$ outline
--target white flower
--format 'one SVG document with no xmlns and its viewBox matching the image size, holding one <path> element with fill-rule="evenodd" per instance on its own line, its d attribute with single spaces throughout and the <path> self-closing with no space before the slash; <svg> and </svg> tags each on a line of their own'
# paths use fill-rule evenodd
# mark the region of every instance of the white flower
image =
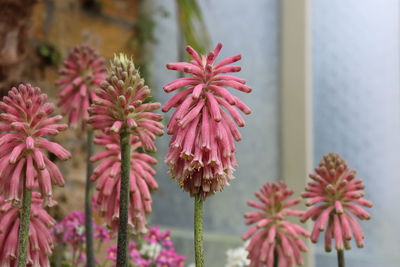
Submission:
<svg viewBox="0 0 400 267">
<path fill-rule="evenodd" d="M 160 244 L 156 243 L 145 243 L 141 246 L 140 250 L 140 254 L 143 256 L 146 256 L 151 259 L 156 259 L 159 254 L 162 248 L 162 247 Z"/>
<path fill-rule="evenodd" d="M 247 259 L 248 253 L 246 249 L 248 241 L 243 246 L 232 249 L 228 249 L 226 252 L 227 256 L 227 262 L 225 266 L 226 267 L 245 267 L 249 265 L 251 260 Z"/>
</svg>

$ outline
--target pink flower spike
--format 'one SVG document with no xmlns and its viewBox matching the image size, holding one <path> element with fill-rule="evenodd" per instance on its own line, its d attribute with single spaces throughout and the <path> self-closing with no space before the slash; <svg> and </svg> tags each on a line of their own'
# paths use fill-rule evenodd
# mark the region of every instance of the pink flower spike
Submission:
<svg viewBox="0 0 400 267">
<path fill-rule="evenodd" d="M 43 196 L 46 200 L 46 204 L 52 203 L 52 184 L 63 186 L 64 182 L 62 175 L 57 166 L 47 158 L 47 152 L 51 153 L 62 160 L 70 159 L 71 154 L 61 146 L 55 142 L 49 141 L 46 137 L 55 135 L 67 128 L 66 124 L 58 124 L 62 117 L 58 116 L 49 117 L 54 109 L 52 105 L 44 102 L 47 98 L 47 94 L 42 94 L 40 88 L 22 84 L 17 88 L 13 87 L 0 103 L 0 112 L 1 110 L 0 122 L 4 124 L 0 133 L 0 177 L 0 195 L 3 195 L 7 201 L 19 202 L 22 191 L 24 174 L 26 178 L 27 187 L 33 190 L 36 185 L 40 188 Z M 23 128 L 18 126 L 23 124 Z"/>
<path fill-rule="evenodd" d="M 236 163 L 234 142 L 242 139 L 237 126 L 242 127 L 246 124 L 238 111 L 239 110 L 246 114 L 250 114 L 251 110 L 225 87 L 229 87 L 247 93 L 251 92 L 251 87 L 245 85 L 245 80 L 224 73 L 240 71 L 240 67 L 229 65 L 241 59 L 241 55 L 237 55 L 224 59 L 217 64 L 216 60 L 222 47 L 220 42 L 214 50 L 205 55 L 200 55 L 189 45 L 186 50 L 193 60 L 189 62 L 178 62 L 166 64 L 168 69 L 186 72 L 192 76 L 178 79 L 164 86 L 164 91 L 168 93 L 174 91 L 178 91 L 171 99 L 164 104 L 162 111 L 167 112 L 172 108 L 176 108 L 168 124 L 167 133 L 172 135 L 170 143 L 170 148 L 165 160 L 169 167 L 170 174 L 184 190 L 189 192 L 191 196 L 199 195 L 203 200 L 224 188 L 233 178 L 233 173 Z"/>
<path fill-rule="evenodd" d="M 120 139 L 118 134 L 108 135 L 101 133 L 95 136 L 95 143 L 105 146 L 106 150 L 95 155 L 90 159 L 93 161 L 102 161 L 95 169 L 91 179 L 98 182 L 96 188 L 99 192 L 97 198 L 97 208 L 101 216 L 105 217 L 106 223 L 115 230 L 118 228 L 119 207 L 121 172 L 120 164 L 121 156 L 119 143 Z M 133 228 L 134 232 L 139 233 L 144 233 L 147 231 L 146 224 L 147 224 L 146 215 L 151 212 L 152 199 L 150 192 L 157 189 L 158 185 L 154 178 L 155 172 L 152 166 L 157 163 L 156 159 L 149 155 L 144 153 L 140 153 L 135 151 L 141 145 L 137 137 L 131 136 L 132 153 L 131 158 L 130 184 L 129 223 Z"/>
<path fill-rule="evenodd" d="M 106 79 L 96 91 L 96 98 L 89 109 L 90 116 L 89 121 L 94 129 L 101 130 L 108 134 L 119 133 L 122 131 L 127 131 L 139 138 L 142 146 L 145 150 L 155 151 L 155 137 L 163 134 L 162 116 L 152 112 L 160 108 L 160 103 L 144 103 L 146 99 L 150 96 L 150 89 L 144 84 L 144 80 L 140 76 L 138 71 L 134 66 L 133 61 L 123 54 L 118 54 L 111 61 L 111 66 L 109 70 L 109 75 Z"/>
<path fill-rule="evenodd" d="M 287 207 L 298 204 L 300 199 L 288 200 L 293 194 L 293 191 L 287 188 L 285 184 L 280 181 L 275 183 L 265 184 L 260 190 L 257 195 L 260 199 L 268 200 L 260 203 L 252 201 L 248 202 L 249 206 L 262 210 L 262 212 L 254 212 L 246 213 L 245 217 L 251 220 L 251 223 L 256 223 L 241 237 L 245 240 L 250 239 L 250 242 L 247 248 L 249 252 L 248 257 L 251 260 L 250 267 L 254 267 L 273 266 L 273 264 L 277 259 L 281 266 L 292 267 L 298 265 L 302 265 L 303 261 L 300 252 L 308 250 L 300 237 L 309 237 L 309 233 L 300 226 L 286 220 L 287 216 L 293 216 L 300 217 L 300 214 L 294 215 L 293 210 L 289 210 Z"/>
<path fill-rule="evenodd" d="M 37 192 L 32 193 L 31 215 L 30 220 L 29 235 L 27 259 L 27 266 L 35 266 L 50 267 L 49 257 L 51 254 L 54 247 L 53 240 L 49 229 L 55 225 L 55 221 L 46 211 L 42 206 L 43 202 L 41 195 Z M 18 241 L 20 218 L 20 208 L 12 205 L 8 202 L 0 195 L 0 266 L 16 266 L 16 258 L 18 255 Z"/>
<path fill-rule="evenodd" d="M 95 90 L 99 87 L 101 82 L 106 78 L 106 69 L 104 61 L 91 46 L 84 45 L 78 45 L 71 50 L 64 62 L 62 69 L 59 71 L 60 77 L 56 83 L 60 88 L 58 105 L 60 106 L 62 114 L 68 116 L 69 125 L 76 126 L 80 123 L 84 126 L 89 117 L 88 110 L 89 106 L 91 105 L 95 96 Z"/>
<path fill-rule="evenodd" d="M 314 174 L 310 174 L 310 178 L 314 181 L 307 183 L 306 192 L 302 194 L 303 198 L 309 198 L 308 202 L 310 209 L 304 213 L 301 220 L 305 221 L 311 218 L 315 223 L 312 238 L 312 242 L 317 242 L 320 231 L 326 230 L 325 237 L 325 250 L 329 252 L 332 248 L 332 238 L 335 242 L 335 248 L 338 250 L 350 249 L 350 241 L 353 235 L 358 247 L 364 247 L 362 230 L 355 217 L 364 220 L 370 219 L 370 215 L 361 206 L 370 208 L 373 204 L 369 201 L 361 198 L 364 194 L 362 190 L 364 186 L 361 179 L 354 179 L 356 171 L 350 170 L 345 160 L 336 154 L 330 153 L 324 156 Z"/>
</svg>

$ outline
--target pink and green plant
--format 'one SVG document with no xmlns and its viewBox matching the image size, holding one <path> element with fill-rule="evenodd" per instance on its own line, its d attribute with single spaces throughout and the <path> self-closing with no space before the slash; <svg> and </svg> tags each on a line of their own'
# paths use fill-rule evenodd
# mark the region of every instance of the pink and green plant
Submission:
<svg viewBox="0 0 400 267">
<path fill-rule="evenodd" d="M 309 233 L 301 226 L 288 220 L 289 216 L 301 217 L 305 212 L 291 208 L 301 202 L 300 198 L 288 200 L 294 194 L 293 190 L 288 189 L 286 185 L 282 182 L 264 184 L 258 193 L 255 194 L 260 202 L 256 202 L 251 200 L 247 201 L 249 206 L 257 209 L 257 211 L 245 213 L 246 225 L 255 224 L 241 237 L 245 240 L 251 239 L 247 249 L 249 253 L 247 257 L 251 260 L 250 267 L 261 267 L 265 266 L 270 267 L 291 267 L 304 264 L 301 253 L 307 251 L 307 247 L 301 237 L 309 238 Z"/>
<path fill-rule="evenodd" d="M 85 213 L 88 220 L 85 220 L 86 224 L 86 250 L 88 267 L 92 267 L 95 265 L 94 260 L 92 214 L 91 198 L 92 196 L 92 184 L 90 180 L 93 169 L 93 165 L 89 160 L 93 152 L 93 130 L 86 124 L 89 117 L 88 109 L 96 95 L 95 91 L 104 80 L 107 74 L 104 59 L 98 55 L 96 51 L 91 47 L 87 45 L 78 45 L 71 50 L 68 55 L 63 64 L 63 68 L 59 71 L 60 77 L 56 83 L 61 87 L 59 94 L 59 98 L 58 105 L 60 106 L 62 114 L 68 116 L 69 125 L 73 127 L 80 125 L 82 129 L 86 129 L 87 135 L 87 168 L 85 190 Z"/>
<path fill-rule="evenodd" d="M 87 45 L 76 45 L 69 53 L 63 64 L 63 66 L 59 72 L 60 78 L 55 82 L 60 88 L 58 105 L 60 106 L 62 115 L 68 116 L 68 121 L 70 126 L 76 126 L 80 125 L 82 128 L 86 128 L 86 123 L 89 118 L 88 109 L 96 96 L 95 91 L 105 79 L 107 75 L 105 63 L 103 58 L 99 56 L 97 52 L 91 47 Z"/>
<path fill-rule="evenodd" d="M 64 186 L 63 176 L 57 166 L 47 156 L 48 151 L 63 160 L 69 159 L 72 155 L 60 145 L 45 138 L 53 136 L 66 129 L 67 125 L 59 123 L 61 116 L 51 116 L 55 108 L 51 103 L 46 103 L 47 95 L 41 93 L 40 88 L 33 87 L 29 84 L 22 84 L 17 87 L 12 88 L 0 103 L 0 133 L 0 193 L 4 198 L 4 200 L 20 207 L 21 213 L 19 220 L 18 251 L 17 267 L 25 267 L 27 263 L 29 241 L 29 237 L 36 228 L 30 227 L 31 213 L 32 190 L 39 189 L 45 205 L 53 206 L 56 202 L 52 198 L 53 193 L 52 188 L 53 184 Z"/>
<path fill-rule="evenodd" d="M 129 199 L 131 186 L 130 182 L 131 162 L 131 134 L 139 141 L 144 150 L 156 151 L 155 138 L 163 134 L 162 115 L 153 112 L 160 107 L 160 103 L 145 103 L 146 99 L 150 96 L 150 89 L 144 85 L 144 81 L 140 76 L 138 71 L 135 67 L 133 61 L 123 54 L 120 54 L 115 56 L 111 63 L 107 78 L 96 91 L 96 98 L 89 110 L 90 116 L 89 121 L 94 129 L 100 130 L 107 134 L 119 134 L 120 140 L 119 144 L 121 153 L 121 175 L 118 221 L 118 243 L 117 266 L 127 267 L 128 239 L 129 207 Z"/>
<path fill-rule="evenodd" d="M 199 55 L 190 45 L 185 49 L 192 58 L 190 62 L 167 63 L 167 69 L 186 72 L 190 77 L 180 78 L 164 86 L 164 92 L 179 91 L 163 105 L 162 111 L 167 112 L 172 108 L 176 108 L 169 121 L 167 133 L 172 135 L 167 156 L 165 160 L 169 167 L 169 173 L 185 191 L 189 192 L 190 196 L 195 197 L 195 244 L 196 266 L 200 267 L 204 265 L 202 241 L 202 203 L 206 198 L 223 189 L 233 178 L 234 168 L 237 164 L 235 156 L 236 149 L 234 142 L 241 140 L 241 136 L 236 126 L 242 127 L 246 124 L 237 109 L 246 114 L 250 114 L 251 110 L 237 97 L 231 94 L 225 87 L 229 87 L 247 93 L 251 92 L 252 88 L 246 85 L 244 80 L 225 73 L 239 72 L 242 67 L 229 65 L 241 59 L 241 55 L 237 55 L 215 62 L 223 45 L 219 43 L 214 50 L 205 55 Z"/>
<path fill-rule="evenodd" d="M 321 161 L 318 168 L 315 169 L 315 173 L 308 175 L 313 181 L 309 182 L 304 193 L 301 196 L 308 199 L 306 206 L 313 206 L 307 210 L 302 217 L 302 221 L 306 221 L 311 218 L 315 223 L 311 235 L 311 241 L 317 244 L 320 233 L 325 231 L 325 250 L 329 253 L 332 249 L 332 241 L 334 240 L 338 256 L 339 267 L 344 267 L 344 249 L 351 249 L 350 242 L 353 236 L 358 248 L 364 248 L 364 235 L 360 225 L 355 218 L 357 217 L 361 220 L 369 220 L 371 215 L 360 206 L 371 208 L 373 203 L 363 198 L 364 194 L 363 190 L 365 187 L 360 179 L 356 179 L 356 170 L 350 170 L 345 160 L 337 154 L 329 153 Z"/>
</svg>

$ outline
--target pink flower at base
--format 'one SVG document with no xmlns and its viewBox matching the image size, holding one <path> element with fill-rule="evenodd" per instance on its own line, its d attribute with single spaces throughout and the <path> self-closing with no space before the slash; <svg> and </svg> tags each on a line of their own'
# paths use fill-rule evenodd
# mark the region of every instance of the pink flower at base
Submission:
<svg viewBox="0 0 400 267">
<path fill-rule="evenodd" d="M 100 161 L 100 164 L 95 168 L 91 179 L 97 182 L 96 188 L 99 192 L 97 199 L 97 206 L 101 215 L 105 217 L 106 223 L 114 229 L 118 229 L 119 206 L 121 171 L 120 139 L 118 134 L 107 135 L 105 134 L 97 134 L 94 143 L 106 147 L 106 150 L 95 155 L 90 159 L 93 161 Z M 143 233 L 147 231 L 146 224 L 147 224 L 146 215 L 152 211 L 152 204 L 151 191 L 157 189 L 158 185 L 154 178 L 155 172 L 151 165 L 155 165 L 157 163 L 156 159 L 145 153 L 141 153 L 134 151 L 142 145 L 136 137 L 131 136 L 131 144 L 132 148 L 131 157 L 130 186 L 129 223 L 137 233 Z"/>
<path fill-rule="evenodd" d="M 0 134 L 0 193 L 4 196 L 6 201 L 10 201 L 19 202 L 22 194 L 24 175 L 26 178 L 26 185 L 28 189 L 33 189 L 39 187 L 48 205 L 53 205 L 52 194 L 52 183 L 63 187 L 64 183 L 63 176 L 58 168 L 47 156 L 48 151 L 60 159 L 65 160 L 70 158 L 71 154 L 60 145 L 45 138 L 49 136 L 56 136 L 60 131 L 64 131 L 68 125 L 59 123 L 61 116 L 50 116 L 54 109 L 53 105 L 45 102 L 47 98 L 47 94 L 42 94 L 40 88 L 22 84 L 17 88 L 12 88 L 0 103 Z"/>
<path fill-rule="evenodd" d="M 90 117 L 89 121 L 92 125 L 94 129 L 98 129 L 110 134 L 115 133 L 119 133 L 122 131 L 127 131 L 138 137 L 142 145 L 143 149 L 153 151 L 157 150 L 154 143 L 156 136 L 163 135 L 162 115 L 151 112 L 160 108 L 160 103 L 143 103 L 150 96 L 150 89 L 144 85 L 144 80 L 140 76 L 132 61 L 125 54 L 120 54 L 111 61 L 111 66 L 108 77 L 96 91 L 96 98 L 89 109 Z"/>
<path fill-rule="evenodd" d="M 169 151 L 165 160 L 168 165 L 171 176 L 176 179 L 180 186 L 192 196 L 198 195 L 203 199 L 223 189 L 233 178 L 234 168 L 237 164 L 235 156 L 235 141 L 241 141 L 241 136 L 236 126 L 242 127 L 246 124 L 237 109 L 248 115 L 252 111 L 237 97 L 231 94 L 225 87 L 229 87 L 247 93 L 251 92 L 252 88 L 246 85 L 244 80 L 225 73 L 241 71 L 240 66 L 232 66 L 228 65 L 241 59 L 241 55 L 237 55 L 224 59 L 217 63 L 215 61 L 223 45 L 219 44 L 206 56 L 200 56 L 190 45 L 185 49 L 194 60 L 187 62 L 167 63 L 167 69 L 186 72 L 193 76 L 178 79 L 164 86 L 164 91 L 169 93 L 182 88 L 183 90 L 175 94 L 162 108 L 162 112 L 167 112 L 172 108 L 176 109 L 168 124 L 167 134 L 172 135 Z"/>
<path fill-rule="evenodd" d="M 51 267 L 48 258 L 51 254 L 54 246 L 52 237 L 49 229 L 55 225 L 55 221 L 42 207 L 43 201 L 39 192 L 33 192 L 32 197 L 31 212 L 28 247 L 27 260 L 27 266 L 32 266 Z M 3 197 L 0 194 L 0 266 L 4 266 L 13 267 L 17 265 L 16 261 L 18 254 L 18 242 L 20 219 L 20 209 L 5 201 Z"/>
<path fill-rule="evenodd" d="M 293 191 L 287 188 L 285 184 L 281 182 L 266 184 L 255 195 L 262 202 L 248 201 L 248 205 L 259 210 L 259 211 L 245 213 L 246 225 L 255 224 L 241 237 L 245 240 L 250 239 L 250 242 L 247 248 L 249 252 L 248 257 L 251 261 L 250 267 L 273 267 L 276 260 L 279 262 L 279 267 L 290 267 L 303 264 L 301 253 L 307 251 L 306 245 L 300 238 L 301 236 L 305 237 L 309 237 L 309 233 L 302 227 L 286 220 L 286 216 L 294 216 L 299 217 L 303 215 L 303 211 L 295 210 L 289 208 L 300 203 L 300 198 L 289 200 L 287 199 L 293 195 Z"/>
<path fill-rule="evenodd" d="M 314 174 L 308 176 L 314 181 L 307 183 L 306 192 L 302 194 L 302 198 L 310 198 L 307 202 L 307 206 L 312 206 L 302 217 L 302 222 L 311 218 L 315 222 L 311 236 L 311 241 L 317 244 L 320 233 L 325 231 L 325 251 L 332 251 L 332 240 L 335 240 L 335 246 L 337 250 L 350 249 L 350 241 L 353 235 L 358 248 L 364 247 L 364 237 L 363 232 L 355 216 L 362 220 L 369 220 L 371 215 L 359 206 L 372 207 L 372 203 L 364 198 L 364 186 L 361 179 L 355 179 L 356 170 L 350 170 L 345 160 L 337 154 L 330 153 L 324 156 Z"/>
<path fill-rule="evenodd" d="M 61 87 L 59 94 L 59 100 L 58 105 L 60 106 L 62 114 L 68 116 L 69 125 L 75 126 L 81 122 L 83 127 L 89 118 L 88 110 L 95 96 L 95 89 L 99 87 L 106 77 L 106 69 L 104 61 L 91 46 L 83 45 L 78 45 L 71 50 L 68 55 L 63 64 L 63 68 L 59 71 L 60 77 L 56 82 L 57 85 Z"/>
</svg>

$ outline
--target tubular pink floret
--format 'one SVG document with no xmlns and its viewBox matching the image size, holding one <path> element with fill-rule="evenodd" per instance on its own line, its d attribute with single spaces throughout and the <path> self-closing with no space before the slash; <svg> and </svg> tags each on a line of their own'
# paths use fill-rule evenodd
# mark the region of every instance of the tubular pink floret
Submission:
<svg viewBox="0 0 400 267">
<path fill-rule="evenodd" d="M 307 251 L 306 245 L 300 238 L 302 236 L 307 238 L 311 235 L 300 226 L 286 220 L 287 216 L 292 216 L 301 217 L 302 211 L 295 212 L 287 208 L 299 204 L 300 199 L 288 200 L 293 194 L 293 191 L 287 188 L 286 184 L 279 182 L 274 183 L 265 184 L 256 195 L 260 202 L 248 201 L 248 205 L 262 211 L 258 212 L 249 212 L 244 215 L 248 219 L 245 224 L 254 224 L 242 237 L 244 240 L 251 239 L 247 249 L 249 251 L 248 258 L 251 260 L 250 267 L 254 267 L 273 266 L 275 259 L 275 249 L 278 257 L 279 266 L 291 267 L 304 264 L 300 253 Z"/>
<path fill-rule="evenodd" d="M 25 175 L 28 189 L 33 189 L 38 186 L 48 205 L 52 205 L 52 184 L 63 186 L 64 180 L 57 166 L 48 159 L 47 152 L 51 153 L 63 160 L 69 159 L 72 155 L 60 145 L 45 138 L 47 136 L 53 136 L 66 129 L 67 125 L 57 123 L 63 118 L 60 116 L 49 117 L 54 108 L 51 104 L 45 102 L 47 98 L 47 94 L 42 94 L 39 88 L 22 84 L 17 88 L 13 87 L 0 103 L 0 109 L 1 113 L 0 120 L 2 124 L 0 136 L 0 195 L 3 195 L 7 201 L 19 202 L 22 193 L 23 181 Z"/>
<path fill-rule="evenodd" d="M 87 45 L 78 45 L 71 50 L 65 60 L 62 68 L 59 72 L 60 76 L 56 83 L 60 88 L 58 105 L 60 106 L 62 114 L 68 116 L 69 125 L 76 126 L 81 122 L 83 127 L 84 125 L 89 118 L 88 109 L 95 97 L 95 90 L 99 87 L 101 82 L 106 78 L 106 69 L 104 61 L 93 48 Z"/>
<path fill-rule="evenodd" d="M 105 146 L 106 150 L 95 155 L 90 159 L 93 161 L 98 161 L 102 162 L 95 168 L 91 179 L 97 181 L 96 189 L 99 191 L 97 198 L 97 205 L 99 212 L 105 219 L 108 225 L 114 229 L 118 228 L 119 205 L 121 173 L 120 172 L 121 157 L 119 144 L 120 140 L 118 134 L 107 135 L 102 133 L 96 135 L 94 143 Z M 142 146 L 137 137 L 131 136 L 132 153 L 131 158 L 130 187 L 129 222 L 135 232 L 144 234 L 147 230 L 146 225 L 147 224 L 146 215 L 151 212 L 152 199 L 150 192 L 158 188 L 158 185 L 154 178 L 155 172 L 152 166 L 157 163 L 156 159 L 147 154 L 143 153 L 135 152 L 136 149 Z"/>
<path fill-rule="evenodd" d="M 176 108 L 168 124 L 167 133 L 172 135 L 170 143 L 170 148 L 165 160 L 169 167 L 169 171 L 172 176 L 184 190 L 189 192 L 191 196 L 199 195 L 203 199 L 223 189 L 233 178 L 233 172 L 236 165 L 235 152 L 235 141 L 241 140 L 241 136 L 237 126 L 243 127 L 245 123 L 238 110 L 250 115 L 251 110 L 240 100 L 228 91 L 227 87 L 248 93 L 252 90 L 245 84 L 245 80 L 224 73 L 240 71 L 240 67 L 229 65 L 241 59 L 241 55 L 237 55 L 224 59 L 218 63 L 214 62 L 223 46 L 219 43 L 214 50 L 205 55 L 200 55 L 189 45 L 186 50 L 193 60 L 189 62 L 180 62 L 170 63 L 165 66 L 169 69 L 186 72 L 192 77 L 180 78 L 164 86 L 164 91 L 168 93 L 178 91 L 171 99 L 164 104 L 162 111 L 167 112 L 172 108 Z"/>
<path fill-rule="evenodd" d="M 31 214 L 29 232 L 28 250 L 27 257 L 27 266 L 33 266 L 50 267 L 49 258 L 54 247 L 52 237 L 49 229 L 55 225 L 55 221 L 46 211 L 42 206 L 43 202 L 40 193 L 34 191 L 32 195 Z M 20 208 L 10 204 L 0 194 L 0 266 L 7 266 L 12 267 L 16 266 L 16 259 L 18 255 L 18 242 L 20 215 Z"/>
<path fill-rule="evenodd" d="M 325 236 L 325 251 L 331 251 L 332 247 L 332 240 L 335 240 L 335 247 L 337 250 L 350 249 L 350 241 L 353 235 L 358 247 L 364 247 L 362 230 L 355 217 L 364 220 L 370 219 L 370 214 L 364 210 L 361 206 L 371 208 L 373 203 L 363 198 L 364 194 L 363 190 L 364 186 L 361 179 L 355 179 L 356 170 L 350 170 L 345 160 L 336 154 L 330 153 L 323 158 L 314 174 L 310 174 L 310 178 L 314 181 L 307 183 L 306 192 L 302 194 L 302 198 L 308 198 L 307 206 L 312 206 L 302 217 L 302 222 L 311 218 L 315 223 L 311 238 L 312 242 L 317 243 L 320 231 L 326 231 Z"/>
<path fill-rule="evenodd" d="M 96 96 L 89 110 L 90 117 L 89 120 L 93 128 L 101 130 L 108 134 L 119 133 L 122 131 L 128 131 L 138 137 L 144 149 L 153 151 L 157 149 L 154 144 L 156 136 L 163 135 L 163 125 L 161 121 L 163 117 L 159 114 L 152 113 L 161 107 L 159 103 L 143 103 L 150 95 L 150 89 L 145 85 L 133 63 L 125 54 L 119 54 L 111 61 L 111 65 L 108 76 L 96 91 Z"/>
</svg>

